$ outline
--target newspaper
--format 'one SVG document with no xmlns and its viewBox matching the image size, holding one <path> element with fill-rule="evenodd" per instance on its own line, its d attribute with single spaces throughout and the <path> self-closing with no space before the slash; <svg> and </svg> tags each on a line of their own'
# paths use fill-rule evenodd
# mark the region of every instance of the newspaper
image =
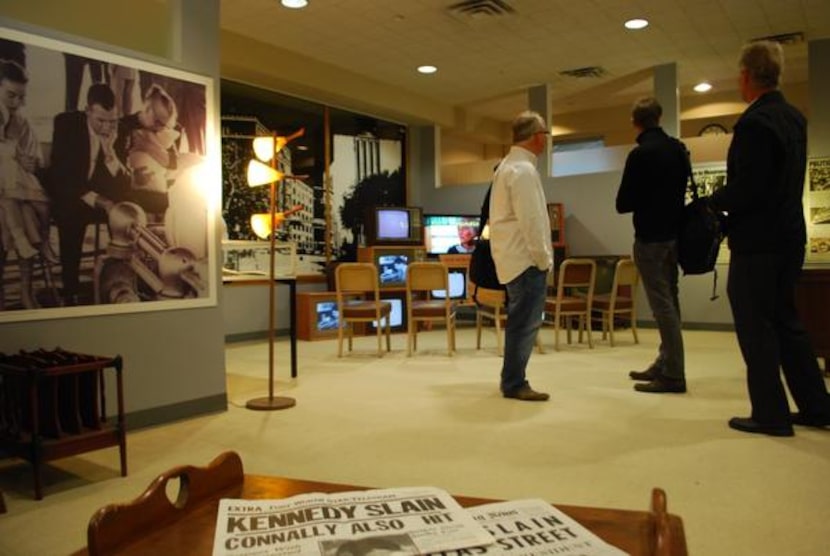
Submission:
<svg viewBox="0 0 830 556">
<path fill-rule="evenodd" d="M 212 556 L 294 555 L 353 556 L 380 554 L 417 555 L 469 548 L 494 543 L 493 537 L 445 491 L 432 487 L 391 488 L 328 494 L 318 493 L 302 494 L 286 499 L 264 500 L 221 499 L 219 506 Z"/>
<path fill-rule="evenodd" d="M 481 525 L 491 533 L 496 543 L 489 545 L 467 549 L 439 552 L 439 556 L 456 556 L 477 554 L 524 556 L 620 556 L 628 554 L 607 543 L 583 526 L 550 504 L 540 499 L 527 499 L 495 503 L 468 508 L 470 515 Z"/>
</svg>

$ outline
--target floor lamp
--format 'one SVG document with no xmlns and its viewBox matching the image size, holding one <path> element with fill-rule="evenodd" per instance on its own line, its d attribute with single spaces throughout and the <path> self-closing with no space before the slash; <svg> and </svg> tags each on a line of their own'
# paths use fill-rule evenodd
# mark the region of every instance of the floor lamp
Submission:
<svg viewBox="0 0 830 556">
<path fill-rule="evenodd" d="M 257 157 L 249 162 L 247 173 L 247 182 L 250 187 L 268 185 L 270 189 L 268 214 L 255 214 L 251 216 L 251 224 L 254 231 L 259 237 L 269 237 L 270 242 L 269 259 L 269 303 L 268 344 L 269 348 L 268 369 L 269 392 L 267 397 L 254 398 L 245 403 L 248 409 L 265 411 L 287 409 L 296 405 L 296 400 L 290 397 L 274 396 L 274 353 L 275 331 L 275 234 L 285 218 L 285 213 L 276 212 L 276 186 L 286 176 L 275 168 L 276 153 L 292 139 L 303 134 L 303 129 L 289 137 L 266 136 L 254 138 L 254 151 Z"/>
</svg>

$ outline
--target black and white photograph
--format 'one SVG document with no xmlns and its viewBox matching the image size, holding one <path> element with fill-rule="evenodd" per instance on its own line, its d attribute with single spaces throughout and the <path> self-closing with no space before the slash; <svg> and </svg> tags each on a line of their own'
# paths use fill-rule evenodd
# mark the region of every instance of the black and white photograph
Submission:
<svg viewBox="0 0 830 556">
<path fill-rule="evenodd" d="M 210 275 L 215 254 L 213 212 L 220 185 L 217 171 L 210 172 L 207 142 L 212 84 L 208 78 L 109 53 L 0 27 L 0 253 L 0 321 L 29 320 L 205 306 L 216 304 L 216 287 Z"/>
<path fill-rule="evenodd" d="M 808 160 L 808 169 L 809 187 L 810 191 L 830 191 L 830 158 L 817 158 Z"/>
<path fill-rule="evenodd" d="M 726 167 L 721 164 L 715 164 L 713 165 L 695 165 L 692 171 L 694 180 L 699 196 L 709 196 L 715 191 L 726 185 Z"/>
</svg>

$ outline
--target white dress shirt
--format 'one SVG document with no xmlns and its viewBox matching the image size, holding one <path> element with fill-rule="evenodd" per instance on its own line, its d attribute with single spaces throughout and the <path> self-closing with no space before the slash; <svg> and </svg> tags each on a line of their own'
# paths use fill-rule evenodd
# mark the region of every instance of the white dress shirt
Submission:
<svg viewBox="0 0 830 556">
<path fill-rule="evenodd" d="M 536 165 L 536 156 L 525 148 L 514 145 L 496 170 L 492 188 L 489 218 L 491 248 L 499 281 L 504 284 L 513 280 L 529 267 L 534 266 L 542 270 L 549 270 L 553 263 L 550 223 L 545 195 Z"/>
</svg>

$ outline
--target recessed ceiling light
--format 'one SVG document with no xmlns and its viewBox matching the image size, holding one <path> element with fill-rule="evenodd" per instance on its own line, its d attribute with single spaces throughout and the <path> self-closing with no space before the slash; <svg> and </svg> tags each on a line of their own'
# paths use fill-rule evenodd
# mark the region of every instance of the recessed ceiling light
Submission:
<svg viewBox="0 0 830 556">
<path fill-rule="evenodd" d="M 693 90 L 700 93 L 704 93 L 709 91 L 712 89 L 712 85 L 710 83 L 706 82 L 701 82 L 694 86 Z"/>
<path fill-rule="evenodd" d="M 432 65 L 422 65 L 417 68 L 417 71 L 423 74 L 431 74 L 437 72 L 437 67 Z"/>
<path fill-rule="evenodd" d="M 650 24 L 647 20 L 639 18 L 634 18 L 636 19 L 632 19 L 625 21 L 624 26 L 628 29 L 633 30 L 637 30 L 642 29 L 648 26 Z"/>
<path fill-rule="evenodd" d="M 305 8 L 308 4 L 308 0 L 281 0 L 281 4 L 285 7 L 295 9 Z"/>
</svg>

